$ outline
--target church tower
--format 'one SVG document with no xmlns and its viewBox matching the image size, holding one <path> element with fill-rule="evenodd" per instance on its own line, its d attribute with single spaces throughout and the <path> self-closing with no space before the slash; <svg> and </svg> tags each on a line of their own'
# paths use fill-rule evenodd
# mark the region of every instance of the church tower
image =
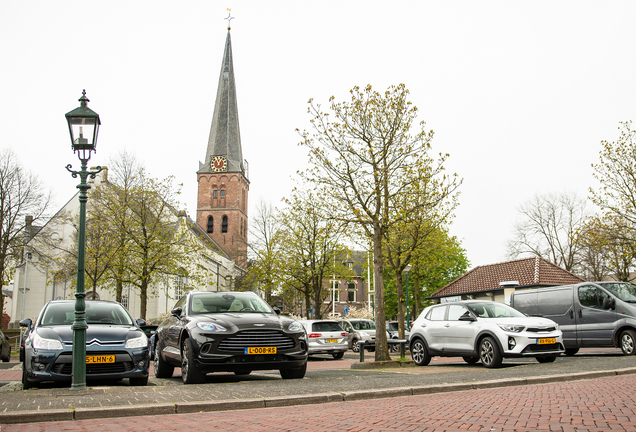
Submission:
<svg viewBox="0 0 636 432">
<path fill-rule="evenodd" d="M 247 264 L 248 200 L 249 182 L 248 177 L 247 162 L 243 160 L 241 144 L 230 32 L 229 24 L 222 63 L 207 149 L 204 162 L 199 164 L 198 177 L 197 223 L 228 255 L 239 267 L 246 269 Z"/>
</svg>

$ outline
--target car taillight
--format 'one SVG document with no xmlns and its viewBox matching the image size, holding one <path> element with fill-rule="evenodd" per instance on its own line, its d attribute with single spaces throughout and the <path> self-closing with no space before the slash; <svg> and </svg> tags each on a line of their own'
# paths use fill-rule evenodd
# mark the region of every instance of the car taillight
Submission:
<svg viewBox="0 0 636 432">
<path fill-rule="evenodd" d="M 343 332 L 342 331 L 341 336 L 346 337 L 348 335 L 347 332 Z"/>
<path fill-rule="evenodd" d="M 322 337 L 322 334 L 320 333 L 312 333 L 307 336 L 310 338 L 317 338 Z"/>
<path fill-rule="evenodd" d="M 412 328 L 414 324 L 414 322 L 411 322 L 410 324 L 410 328 Z"/>
</svg>

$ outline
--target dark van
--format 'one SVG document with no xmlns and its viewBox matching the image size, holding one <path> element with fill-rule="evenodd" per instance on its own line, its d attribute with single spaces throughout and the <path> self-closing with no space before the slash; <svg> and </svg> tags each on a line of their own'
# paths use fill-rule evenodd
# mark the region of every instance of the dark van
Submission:
<svg viewBox="0 0 636 432">
<path fill-rule="evenodd" d="M 586 282 L 574 285 L 558 286 L 537 289 L 516 291 L 511 295 L 511 306 L 528 315 L 546 317 L 556 322 L 562 331 L 566 355 L 575 355 L 582 347 L 620 347 L 625 355 L 634 355 L 636 351 L 636 285 L 625 282 Z"/>
</svg>

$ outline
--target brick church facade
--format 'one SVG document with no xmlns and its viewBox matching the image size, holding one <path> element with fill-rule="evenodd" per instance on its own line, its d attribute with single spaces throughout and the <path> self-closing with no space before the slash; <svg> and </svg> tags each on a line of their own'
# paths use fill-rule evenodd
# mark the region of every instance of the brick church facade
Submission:
<svg viewBox="0 0 636 432">
<path fill-rule="evenodd" d="M 224 53 L 207 149 L 204 162 L 200 164 L 197 173 L 198 189 L 196 222 L 240 268 L 246 269 L 247 263 L 248 204 L 249 184 L 247 162 L 243 159 L 241 144 L 235 81 L 234 77 L 230 31 L 228 27 Z"/>
</svg>

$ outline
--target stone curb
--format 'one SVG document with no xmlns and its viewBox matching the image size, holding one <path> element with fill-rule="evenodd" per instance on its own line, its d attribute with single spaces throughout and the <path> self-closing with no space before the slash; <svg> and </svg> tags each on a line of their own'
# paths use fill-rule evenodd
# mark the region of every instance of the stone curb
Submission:
<svg viewBox="0 0 636 432">
<path fill-rule="evenodd" d="M 392 360 L 394 361 L 380 361 L 362 362 L 352 363 L 350 367 L 352 369 L 374 369 L 391 368 L 414 367 L 415 363 L 413 360 L 399 361 Z"/>
<path fill-rule="evenodd" d="M 616 370 L 588 372 L 526 378 L 493 380 L 473 383 L 460 383 L 425 386 L 345 392 L 340 392 L 257 399 L 190 402 L 166 404 L 151 404 L 132 406 L 45 410 L 6 412 L 0 414 L 0 424 L 8 424 L 46 422 L 121 417 L 222 411 L 328 403 L 440 393 L 516 386 L 591 379 L 629 374 L 636 374 L 636 367 Z"/>
</svg>

